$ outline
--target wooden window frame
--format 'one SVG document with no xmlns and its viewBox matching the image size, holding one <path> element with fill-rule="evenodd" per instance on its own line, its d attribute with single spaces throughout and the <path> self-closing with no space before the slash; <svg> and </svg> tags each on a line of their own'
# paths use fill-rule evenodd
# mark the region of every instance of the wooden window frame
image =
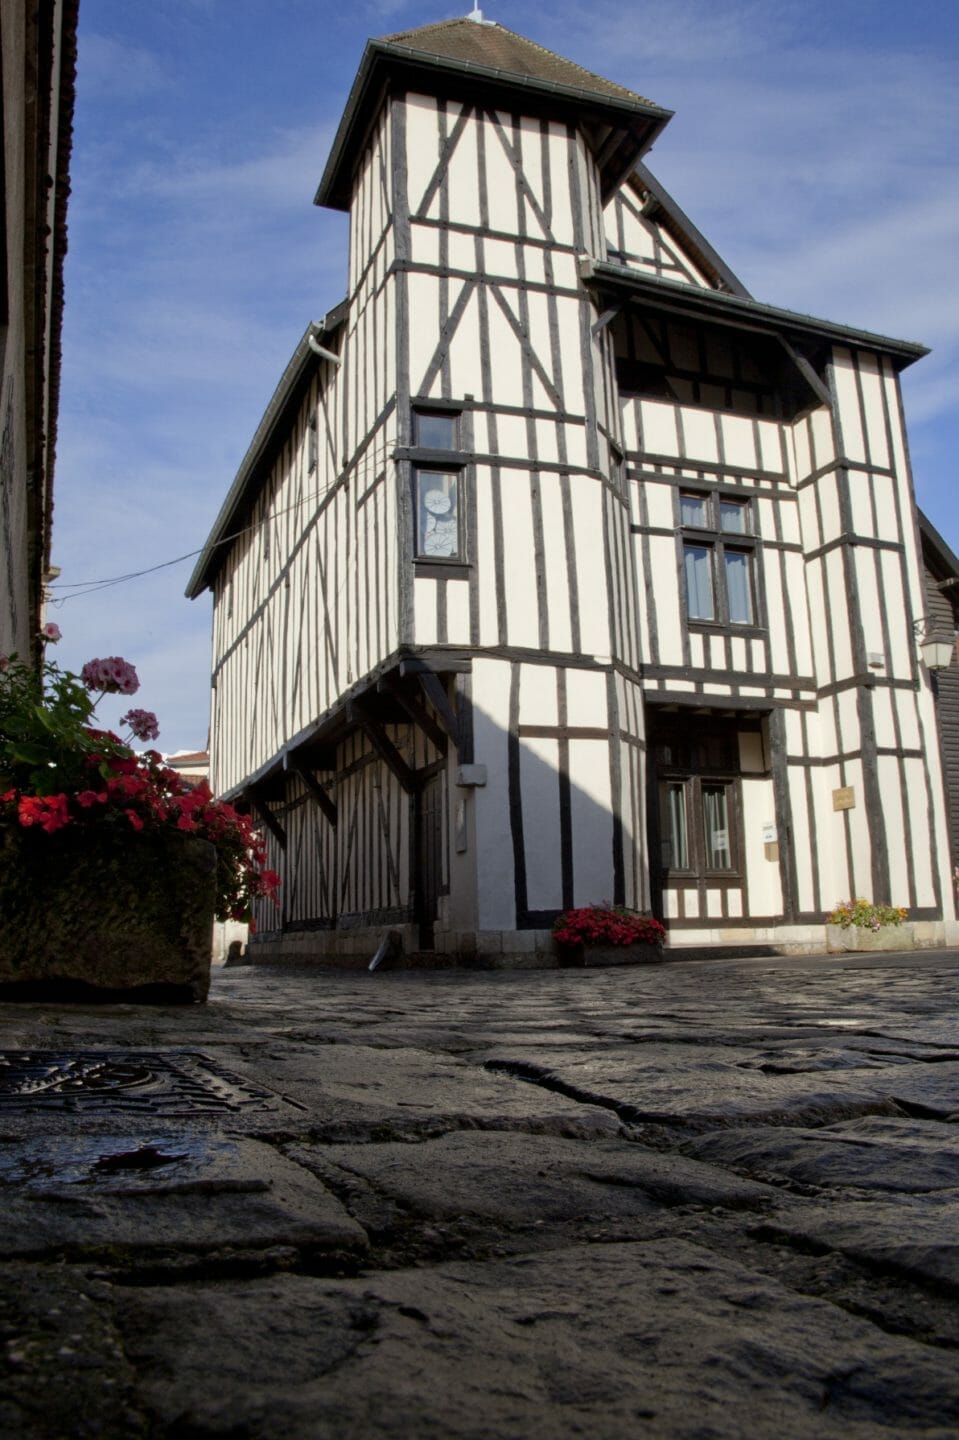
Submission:
<svg viewBox="0 0 959 1440">
<path fill-rule="evenodd" d="M 680 486 L 677 493 L 677 515 L 678 559 L 681 581 L 680 587 L 685 618 L 688 628 L 739 635 L 761 634 L 760 542 L 752 527 L 753 509 L 750 497 L 691 484 Z M 693 547 L 708 553 L 713 617 L 692 615 L 686 567 L 686 552 Z M 748 580 L 751 617 L 748 621 L 731 619 L 726 571 L 726 554 L 740 554 L 748 557 Z M 722 528 L 721 506 L 725 503 L 736 505 L 744 510 L 748 528 L 742 532 Z M 682 514 L 683 498 L 694 498 L 704 503 L 704 525 L 684 523 Z"/>
<path fill-rule="evenodd" d="M 716 774 L 663 774 L 658 774 L 659 802 L 660 863 L 664 881 L 671 886 L 704 883 L 713 887 L 727 884 L 736 889 L 743 883 L 745 872 L 741 835 L 741 793 L 739 777 Z M 704 800 L 704 790 L 710 787 L 722 788 L 725 793 L 728 847 L 731 865 L 721 868 L 711 866 L 708 862 Z M 665 862 L 663 853 L 667 844 L 672 848 L 668 827 L 668 810 L 666 798 L 670 786 L 682 785 L 684 791 L 687 855 L 688 864 L 684 867 L 672 865 L 672 858 Z"/>
<path fill-rule="evenodd" d="M 464 402 L 414 398 L 411 404 L 411 425 L 412 445 L 398 454 L 410 460 L 410 478 L 413 521 L 413 562 L 416 576 L 426 578 L 465 578 L 471 568 L 468 518 L 468 455 L 464 447 Z M 423 479 L 431 474 L 454 478 L 456 495 L 457 551 L 455 555 L 432 554 L 421 548 L 421 490 Z M 451 422 L 450 447 L 421 444 L 420 418 L 440 418 Z"/>
</svg>

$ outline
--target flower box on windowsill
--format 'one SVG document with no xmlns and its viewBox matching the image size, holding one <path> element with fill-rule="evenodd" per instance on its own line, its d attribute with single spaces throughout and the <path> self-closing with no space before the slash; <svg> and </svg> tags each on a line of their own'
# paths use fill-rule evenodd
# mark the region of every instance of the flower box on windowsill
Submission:
<svg viewBox="0 0 959 1440">
<path fill-rule="evenodd" d="M 914 930 L 912 925 L 906 923 L 898 925 L 885 925 L 876 929 L 853 926 L 826 925 L 827 950 L 831 953 L 885 952 L 911 951 L 915 948 Z"/>
<path fill-rule="evenodd" d="M 6 824 L 0 827 L 0 989 L 6 998 L 100 998 L 117 996 L 174 1001 L 204 1001 L 209 989 L 216 882 L 216 852 L 210 843 L 185 834 L 156 831 L 133 833 L 105 825 L 94 829 L 64 828 L 53 835 Z"/>
</svg>

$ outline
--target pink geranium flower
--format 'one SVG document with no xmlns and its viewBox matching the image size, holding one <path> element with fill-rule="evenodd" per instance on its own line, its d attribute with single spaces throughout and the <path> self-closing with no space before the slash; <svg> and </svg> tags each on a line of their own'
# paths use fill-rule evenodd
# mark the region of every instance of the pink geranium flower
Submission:
<svg viewBox="0 0 959 1440">
<path fill-rule="evenodd" d="M 62 633 L 59 626 L 53 622 L 47 622 L 41 628 L 40 635 L 45 642 L 56 643 L 60 641 L 62 637 Z"/>
<path fill-rule="evenodd" d="M 120 723 L 129 725 L 134 736 L 138 739 L 143 741 L 156 739 L 159 735 L 159 726 L 156 714 L 142 709 L 131 709 L 121 719 Z"/>
<path fill-rule="evenodd" d="M 101 659 L 97 658 L 86 663 L 81 670 L 81 681 L 90 692 L 133 694 L 139 689 L 139 681 L 134 666 L 121 657 L 115 656 Z"/>
</svg>

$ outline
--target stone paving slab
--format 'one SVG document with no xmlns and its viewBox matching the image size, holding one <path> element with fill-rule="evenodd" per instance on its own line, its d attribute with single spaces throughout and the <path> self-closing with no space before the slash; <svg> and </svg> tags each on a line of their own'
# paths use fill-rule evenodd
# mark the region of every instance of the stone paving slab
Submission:
<svg viewBox="0 0 959 1440">
<path fill-rule="evenodd" d="M 485 1133 L 455 1133 L 419 1144 L 333 1145 L 314 1148 L 325 1160 L 362 1179 L 423 1217 L 448 1218 L 466 1214 L 524 1224 L 656 1213 L 660 1205 L 689 1203 L 759 1209 L 781 1198 L 773 1188 L 735 1177 L 717 1167 L 622 1142 L 598 1141 L 589 1145 L 550 1136 Z M 311 1150 L 300 1146 L 293 1154 L 308 1165 Z"/>
<path fill-rule="evenodd" d="M 901 1118 L 870 1117 L 823 1127 L 815 1130 L 751 1127 L 708 1134 L 683 1144 L 683 1153 L 744 1174 L 774 1181 L 788 1180 L 819 1187 L 841 1187 L 858 1190 L 924 1193 L 940 1190 L 959 1190 L 959 1132 L 952 1128 Z"/>
<path fill-rule="evenodd" d="M 952 1357 L 891 1337 L 821 1301 L 799 1297 L 745 1267 L 729 1263 L 692 1244 L 656 1241 L 646 1244 L 575 1247 L 485 1264 L 457 1264 L 334 1282 L 289 1276 L 238 1284 L 126 1292 L 115 1297 L 128 1358 L 140 1377 L 143 1398 L 165 1434 L 355 1440 L 371 1436 L 562 1439 L 581 1434 L 616 1440 L 654 1437 L 793 1437 L 797 1440 L 866 1440 L 912 1433 L 944 1440 L 959 1428 L 959 1373 Z"/>
<path fill-rule="evenodd" d="M 661 1046 L 654 1041 L 634 1048 L 606 1047 L 593 1054 L 497 1052 L 486 1060 L 492 1068 L 526 1076 L 532 1083 L 573 1095 L 585 1102 L 614 1107 L 620 1118 L 638 1126 L 647 1123 L 701 1126 L 718 1122 L 738 1124 L 768 1120 L 775 1123 L 825 1123 L 848 1116 L 895 1110 L 885 1075 L 859 1069 L 772 1074 L 742 1063 L 750 1054 L 731 1046 L 704 1043 Z"/>
<path fill-rule="evenodd" d="M 268 1056 L 256 1056 L 255 1068 L 260 1074 L 266 1067 L 273 1083 L 280 1087 L 284 1095 L 308 1107 L 314 1127 L 377 1126 L 477 1126 L 584 1136 L 619 1133 L 620 1121 L 606 1108 L 591 1105 L 529 1085 L 511 1075 L 491 1071 L 478 1064 L 410 1046 L 371 1046 L 355 1043 L 311 1047 L 289 1046 Z"/>
<path fill-rule="evenodd" d="M 959 1299 L 959 1189 L 921 1196 L 903 1195 L 864 1200 L 837 1200 L 825 1205 L 813 1203 L 789 1210 L 764 1226 L 762 1233 L 787 1242 L 839 1253 L 875 1269 L 898 1275 L 932 1287 L 934 1291 Z"/>
<path fill-rule="evenodd" d="M 341 1254 L 365 1249 L 366 1234 L 322 1183 L 270 1147 L 255 1141 L 220 1138 L 183 1131 L 145 1131 L 133 1142 L 129 1135 L 54 1137 L 0 1145 L 0 1257 L 122 1249 L 131 1253 L 182 1248 L 193 1252 L 230 1247 L 295 1246 Z"/>
<path fill-rule="evenodd" d="M 93 1106 L 0 1109 L 0 1352 L 7 1366 L 0 1392 L 0 1432 L 25 1440 L 166 1440 L 460 1436 L 486 1440 L 648 1437 L 929 1437 L 958 1435 L 959 1254 L 956 1174 L 959 954 L 834 961 L 687 963 L 612 972 L 289 973 L 243 968 L 215 974 L 210 1004 L 200 1007 L 6 1005 L 0 1009 L 6 1051 L 135 1052 L 195 1057 L 193 1079 L 219 1074 L 239 1098 L 225 1108 L 163 1115 L 100 1095 Z"/>
</svg>

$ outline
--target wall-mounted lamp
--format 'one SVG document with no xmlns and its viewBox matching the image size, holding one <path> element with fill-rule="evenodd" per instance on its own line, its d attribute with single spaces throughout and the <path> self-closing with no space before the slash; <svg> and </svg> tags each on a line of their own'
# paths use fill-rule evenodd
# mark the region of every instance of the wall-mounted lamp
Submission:
<svg viewBox="0 0 959 1440">
<path fill-rule="evenodd" d="M 956 637 L 930 628 L 932 623 L 926 616 L 914 622 L 914 628 L 919 644 L 920 655 L 928 671 L 938 671 L 948 667 L 956 644 Z"/>
</svg>

